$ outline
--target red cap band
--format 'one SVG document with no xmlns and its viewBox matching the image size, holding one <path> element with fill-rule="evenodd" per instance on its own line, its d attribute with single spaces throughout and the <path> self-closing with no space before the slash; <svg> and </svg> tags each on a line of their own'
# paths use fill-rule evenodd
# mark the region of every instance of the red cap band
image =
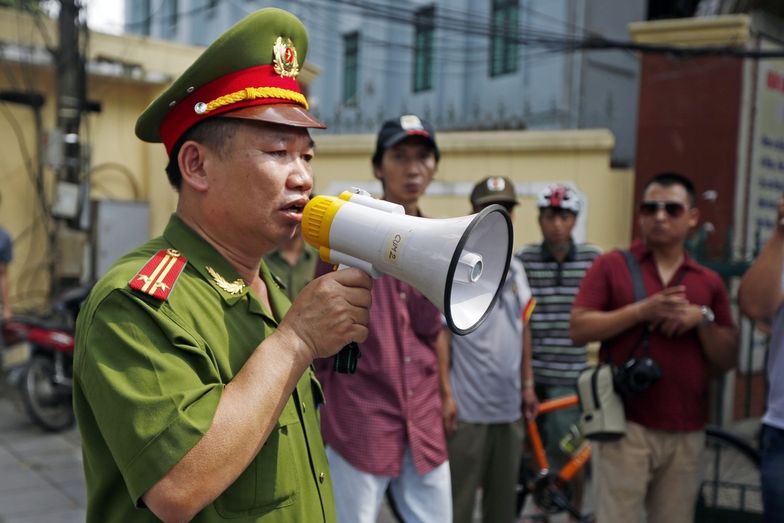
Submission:
<svg viewBox="0 0 784 523">
<path fill-rule="evenodd" d="M 307 104 L 296 79 L 292 77 L 284 77 L 274 71 L 274 65 L 268 64 L 249 68 L 222 76 L 196 89 L 181 101 L 174 105 L 162 121 L 159 133 L 169 155 L 175 144 L 188 129 L 204 119 L 239 109 L 252 106 L 284 103 L 289 104 L 295 103 L 307 109 Z M 252 93 L 264 89 L 271 91 L 269 95 Z"/>
</svg>

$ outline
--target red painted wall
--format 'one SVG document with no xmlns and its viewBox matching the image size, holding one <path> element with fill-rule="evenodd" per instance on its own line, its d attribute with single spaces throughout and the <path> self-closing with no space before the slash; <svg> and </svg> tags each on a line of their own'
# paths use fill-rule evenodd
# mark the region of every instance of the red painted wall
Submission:
<svg viewBox="0 0 784 523">
<path fill-rule="evenodd" d="M 734 58 L 710 57 L 684 59 L 661 55 L 644 55 L 642 61 L 637 138 L 635 209 L 640 200 L 644 183 L 653 175 L 662 171 L 676 171 L 689 177 L 696 184 L 702 224 L 707 221 L 714 223 L 716 230 L 708 239 L 707 247 L 710 257 L 720 257 L 733 221 L 734 197 L 742 83 L 742 61 Z M 719 198 L 714 204 L 706 201 L 700 196 L 707 190 L 716 190 Z M 634 232 L 637 231 L 635 214 Z"/>
</svg>

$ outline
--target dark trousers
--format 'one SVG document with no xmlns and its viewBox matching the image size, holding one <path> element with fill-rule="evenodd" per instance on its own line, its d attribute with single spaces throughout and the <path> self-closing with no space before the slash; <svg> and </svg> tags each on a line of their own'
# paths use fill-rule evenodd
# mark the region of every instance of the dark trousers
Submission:
<svg viewBox="0 0 784 523">
<path fill-rule="evenodd" d="M 763 424 L 761 434 L 761 482 L 764 511 L 764 522 L 769 523 L 778 523 L 784 521 L 784 430 Z"/>
</svg>

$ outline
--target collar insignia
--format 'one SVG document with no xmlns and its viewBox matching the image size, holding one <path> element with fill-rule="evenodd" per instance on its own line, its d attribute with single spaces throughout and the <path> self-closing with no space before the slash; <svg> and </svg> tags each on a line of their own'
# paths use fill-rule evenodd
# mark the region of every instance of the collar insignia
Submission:
<svg viewBox="0 0 784 523">
<path fill-rule="evenodd" d="M 227 281 L 224 277 L 217 273 L 214 269 L 207 265 L 206 268 L 209 273 L 218 287 L 230 294 L 236 295 L 242 292 L 246 285 L 244 281 L 240 278 L 239 278 L 232 282 Z"/>
<path fill-rule="evenodd" d="M 282 77 L 288 77 L 295 78 L 299 73 L 299 67 L 296 49 L 291 39 L 287 38 L 284 43 L 283 36 L 278 36 L 273 47 L 274 59 L 274 71 Z"/>
</svg>

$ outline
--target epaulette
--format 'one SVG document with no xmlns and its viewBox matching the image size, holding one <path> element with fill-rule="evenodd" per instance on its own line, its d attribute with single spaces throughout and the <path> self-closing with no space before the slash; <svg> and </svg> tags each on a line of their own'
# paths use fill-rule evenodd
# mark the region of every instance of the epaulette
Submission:
<svg viewBox="0 0 784 523">
<path fill-rule="evenodd" d="M 169 248 L 158 251 L 129 282 L 129 286 L 133 289 L 147 294 L 162 301 L 166 300 L 186 264 L 187 260 L 177 250 Z"/>
</svg>

